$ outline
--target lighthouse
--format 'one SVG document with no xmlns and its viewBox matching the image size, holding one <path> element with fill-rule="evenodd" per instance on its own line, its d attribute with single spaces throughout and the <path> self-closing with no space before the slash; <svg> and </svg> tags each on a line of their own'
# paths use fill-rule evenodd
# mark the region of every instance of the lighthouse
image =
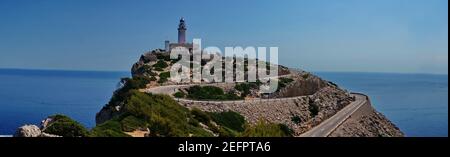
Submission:
<svg viewBox="0 0 450 157">
<path fill-rule="evenodd" d="M 193 44 L 191 43 L 186 42 L 186 30 L 187 30 L 184 18 L 181 18 L 179 22 L 178 29 L 178 43 L 172 43 L 168 40 L 167 40 L 164 42 L 165 52 L 172 52 L 170 51 L 174 48 L 181 47 L 185 48 L 189 50 L 189 52 L 192 52 L 193 48 Z"/>
<path fill-rule="evenodd" d="M 180 21 L 178 29 L 178 43 L 181 44 L 185 44 L 186 42 L 186 26 L 184 18 L 181 18 Z"/>
</svg>

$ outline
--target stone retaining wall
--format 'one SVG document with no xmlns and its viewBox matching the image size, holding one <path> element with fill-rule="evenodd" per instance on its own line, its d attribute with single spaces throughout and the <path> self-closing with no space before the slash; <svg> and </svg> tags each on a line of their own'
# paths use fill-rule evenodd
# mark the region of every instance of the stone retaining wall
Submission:
<svg viewBox="0 0 450 157">
<path fill-rule="evenodd" d="M 324 87 L 313 95 L 305 96 L 301 96 L 289 98 L 271 99 L 245 100 L 246 101 L 197 101 L 182 99 L 175 99 L 182 105 L 188 108 L 197 108 L 204 111 L 211 112 L 218 112 L 233 111 L 242 114 L 250 124 L 254 124 L 261 120 L 264 120 L 273 123 L 285 124 L 294 131 L 294 135 L 297 136 L 313 127 L 334 114 L 351 102 L 349 94 L 344 91 L 337 88 L 329 87 Z M 310 105 L 316 105 L 319 107 L 319 111 L 318 115 L 312 115 L 310 111 Z M 301 121 L 300 123 L 295 123 L 292 119 L 297 116 Z"/>
</svg>

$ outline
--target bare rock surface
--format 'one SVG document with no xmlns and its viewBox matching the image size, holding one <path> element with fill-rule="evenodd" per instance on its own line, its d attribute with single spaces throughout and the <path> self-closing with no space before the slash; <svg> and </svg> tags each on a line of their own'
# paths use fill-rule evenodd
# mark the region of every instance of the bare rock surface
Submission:
<svg viewBox="0 0 450 157">
<path fill-rule="evenodd" d="M 390 121 L 382 114 L 378 112 L 370 105 L 365 105 L 360 108 L 360 110 L 356 112 L 340 126 L 334 131 L 330 134 L 330 137 L 405 137 L 404 133 Z"/>
</svg>

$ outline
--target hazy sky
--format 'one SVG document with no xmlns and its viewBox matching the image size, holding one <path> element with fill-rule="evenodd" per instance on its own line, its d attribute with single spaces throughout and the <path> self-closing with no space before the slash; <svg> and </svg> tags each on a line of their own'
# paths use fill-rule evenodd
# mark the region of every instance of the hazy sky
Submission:
<svg viewBox="0 0 450 157">
<path fill-rule="evenodd" d="M 66 69 L 75 70 L 99 70 L 128 71 L 143 52 L 157 48 L 163 48 L 166 38 L 174 42 L 177 38 L 177 25 L 180 17 L 185 17 L 188 25 L 188 39 L 201 38 L 204 46 L 217 46 L 221 48 L 228 46 L 279 46 L 279 63 L 292 67 L 296 67 L 311 71 L 349 71 L 372 72 L 433 73 L 448 73 L 448 0 L 285 0 L 281 1 L 271 0 L 150 0 L 0 0 L 0 68 Z"/>
</svg>

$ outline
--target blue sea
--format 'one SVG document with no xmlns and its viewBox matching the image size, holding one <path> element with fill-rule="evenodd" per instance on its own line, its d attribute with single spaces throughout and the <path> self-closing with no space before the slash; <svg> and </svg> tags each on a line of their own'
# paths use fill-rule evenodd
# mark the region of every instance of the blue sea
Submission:
<svg viewBox="0 0 450 157">
<path fill-rule="evenodd" d="M 16 128 L 25 124 L 39 124 L 41 120 L 52 114 L 66 114 L 90 128 L 95 125 L 95 114 L 107 103 L 121 78 L 130 76 L 129 72 L 103 72 L 69 71 L 27 70 L 0 69 L 0 135 L 13 134 Z M 409 136 L 448 136 L 448 75 L 402 74 L 370 73 L 342 73 L 318 72 L 317 75 L 334 82 L 350 91 L 367 93 L 372 99 L 374 107 L 385 115 Z"/>
<path fill-rule="evenodd" d="M 59 71 L 37 70 L 20 70 L 0 69 L 0 135 L 9 135 L 14 133 L 16 128 L 25 124 L 40 124 L 40 121 L 52 114 L 65 114 L 80 122 L 86 126 L 91 127 L 95 126 L 95 114 L 108 102 L 117 86 L 117 84 L 122 77 L 129 77 L 129 72 L 98 72 L 76 71 Z"/>
<path fill-rule="evenodd" d="M 404 132 L 408 137 L 448 137 L 448 75 L 414 74 L 371 73 L 337 73 L 323 72 L 316 74 L 327 80 L 334 82 L 340 86 L 352 92 L 361 92 L 370 96 L 373 105 L 378 111 L 382 113 Z"/>
</svg>

